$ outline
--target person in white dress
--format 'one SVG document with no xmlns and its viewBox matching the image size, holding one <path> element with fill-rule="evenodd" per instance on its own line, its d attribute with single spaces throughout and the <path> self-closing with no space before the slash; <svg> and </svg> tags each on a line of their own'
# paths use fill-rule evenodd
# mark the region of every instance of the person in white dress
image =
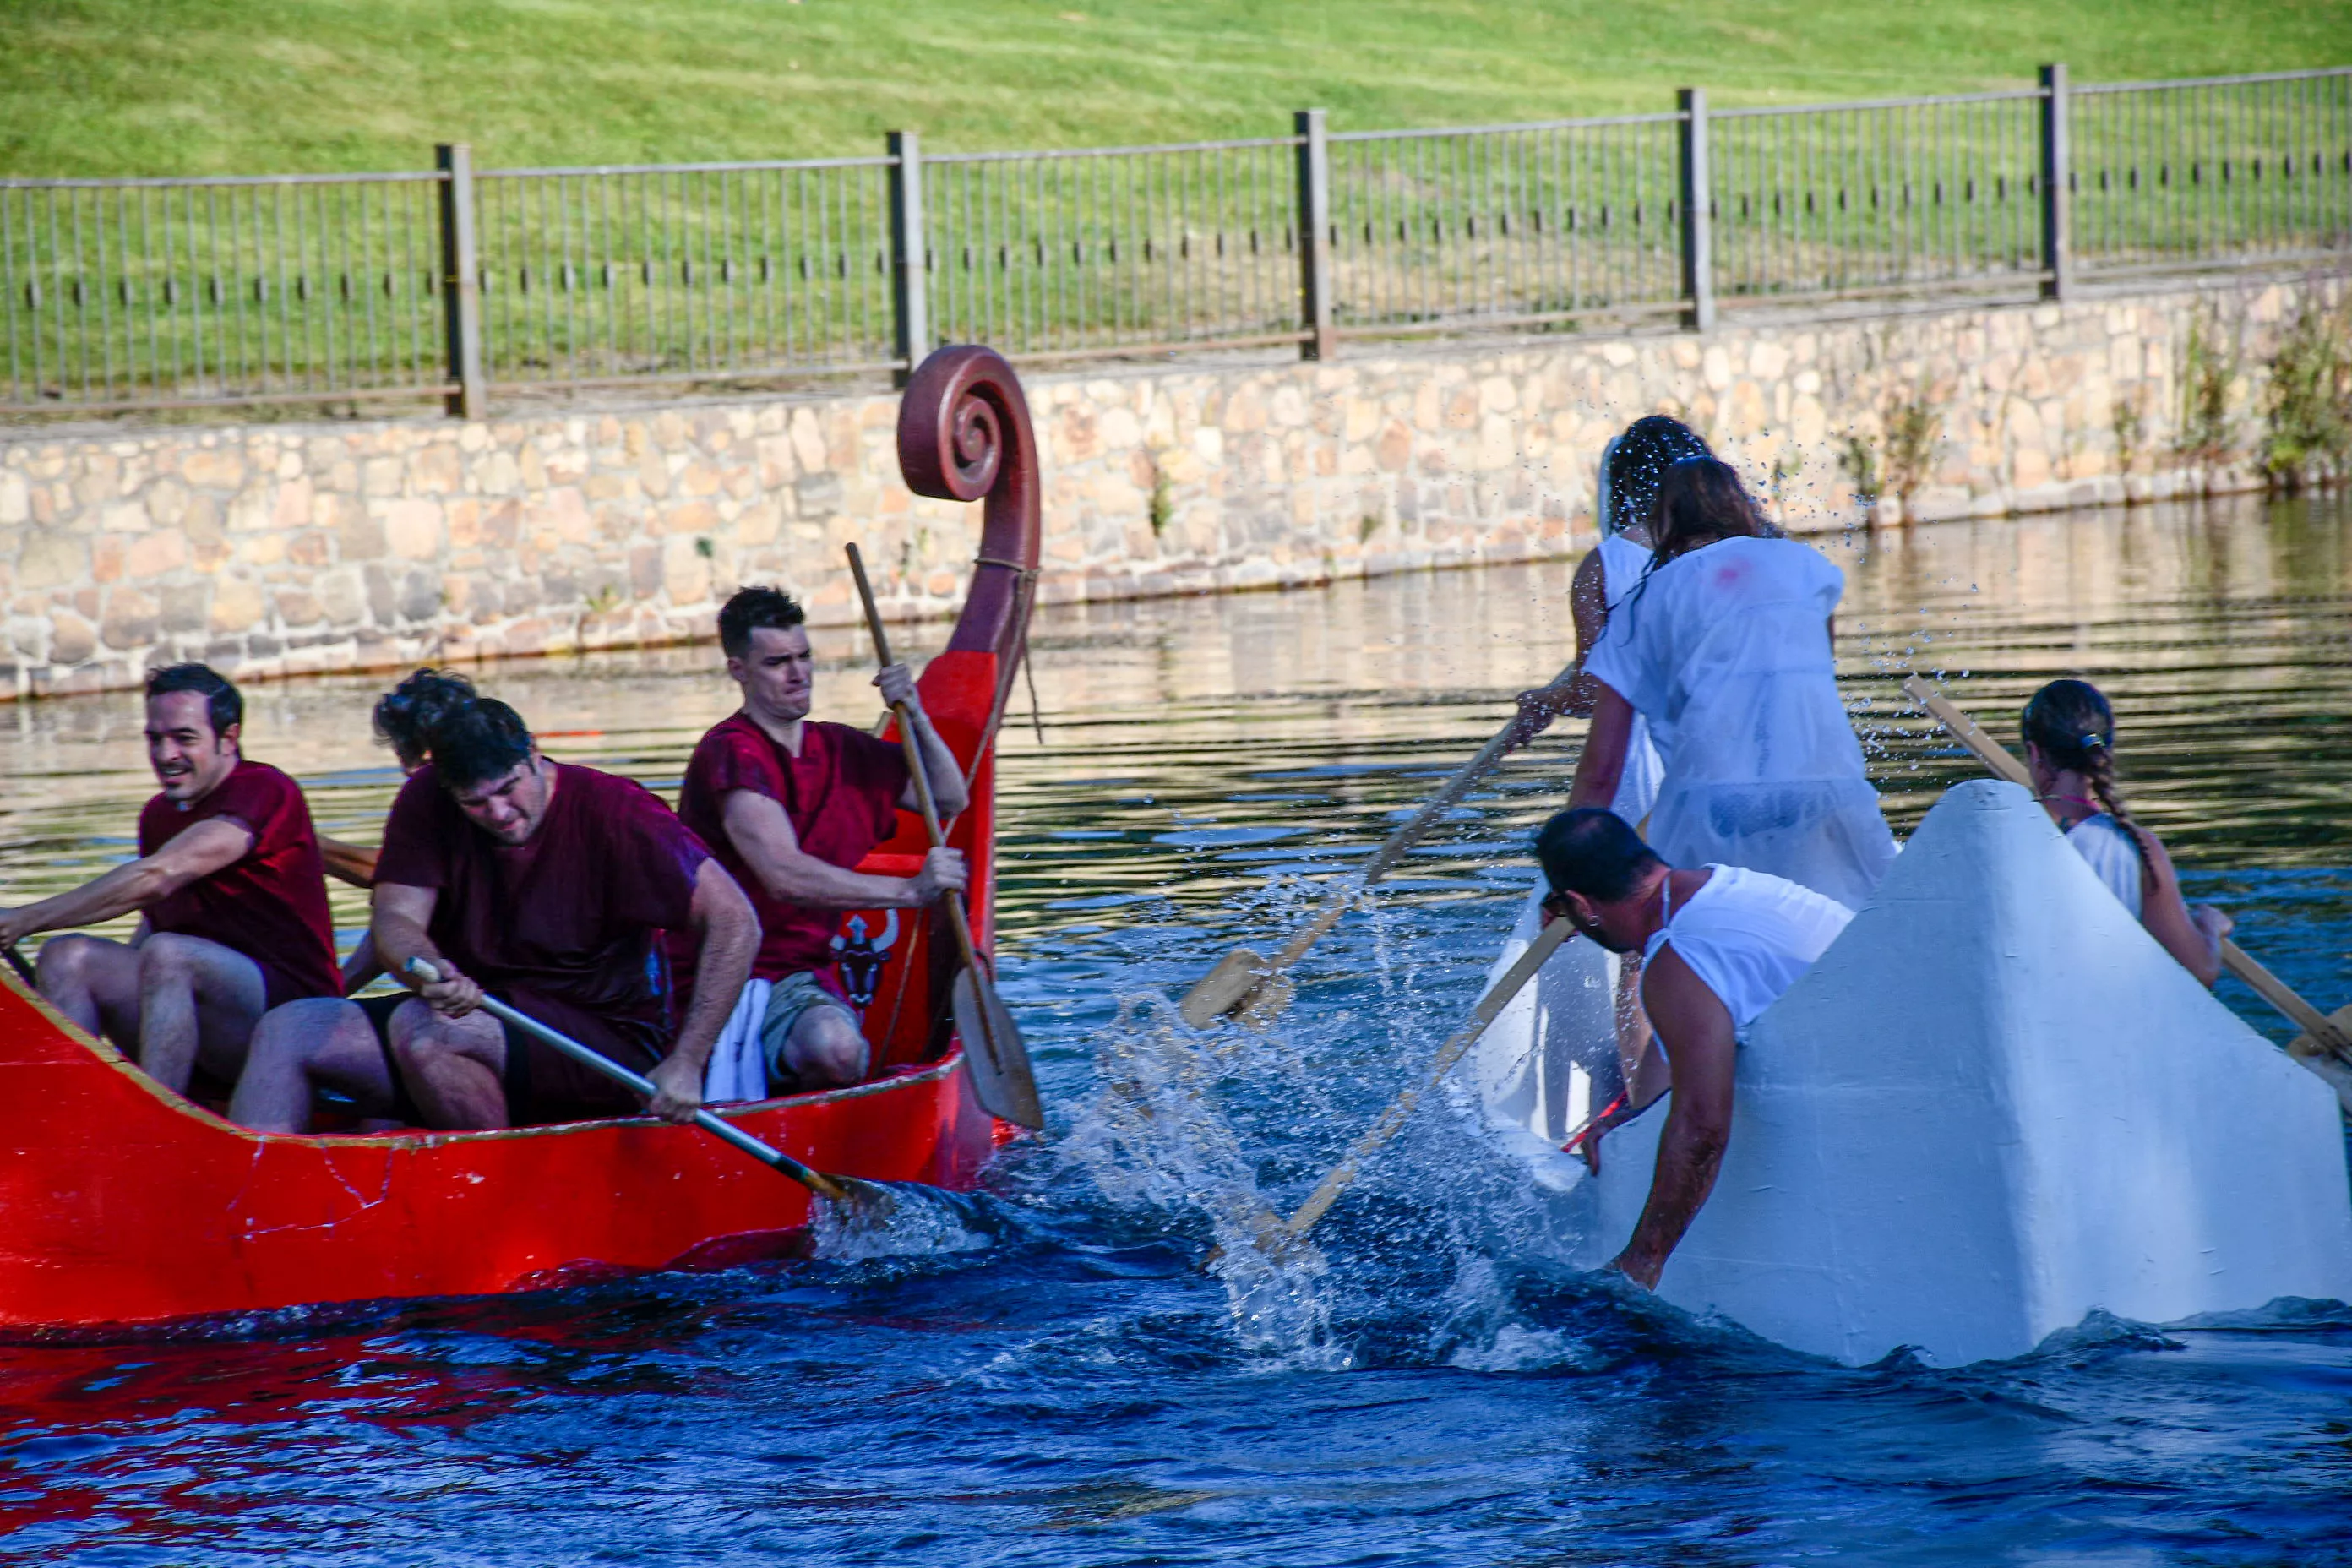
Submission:
<svg viewBox="0 0 2352 1568">
<path fill-rule="evenodd" d="M 1612 954 L 1590 943 L 1571 943 L 1558 953 L 1482 1038 L 1476 1073 L 1487 1109 L 1507 1125 L 1525 1127 L 1550 1146 L 1559 1146 L 1604 1110 L 1617 1106 L 1632 1069 L 1645 1051 L 1649 1029 L 1638 1005 L 1640 956 Z M 1580 666 L 1601 638 L 1612 610 L 1643 577 L 1652 554 L 1648 521 L 1660 482 L 1674 462 L 1709 451 L 1704 440 L 1676 419 L 1657 414 L 1635 421 L 1603 449 L 1597 489 L 1598 546 L 1583 558 L 1571 580 L 1570 605 Z M 1628 737 L 1625 763 L 1611 807 L 1636 826 L 1648 815 L 1663 773 L 1663 763 L 1638 717 Z M 1523 729 L 1530 739 L 1560 714 L 1589 718 L 1601 694 L 1597 685 L 1573 670 L 1562 680 L 1520 697 Z M 1510 966 L 1541 931 L 1548 888 L 1538 875 L 1499 957 L 1489 983 Z"/>
<path fill-rule="evenodd" d="M 1835 681 L 1832 619 L 1844 585 L 1842 572 L 1811 546 L 1780 536 L 1725 463 L 1694 457 L 1668 469 L 1653 510 L 1653 562 L 1643 577 L 1612 610 L 1606 629 L 1582 668 L 1601 689 L 1570 800 L 1570 807 L 1610 806 L 1622 783 L 1635 719 L 1644 720 L 1665 764 L 1648 836 L 1670 864 L 1724 864 L 1776 874 L 1852 908 L 1866 901 L 1896 853 Z"/>
<path fill-rule="evenodd" d="M 1610 1266 L 1653 1289 L 1667 1259 L 1710 1193 L 1731 1134 L 1737 1055 L 1750 1026 L 1821 956 L 1853 917 L 1850 909 L 1781 877 L 1725 865 L 1677 868 L 1665 861 L 1620 817 L 1606 809 L 1581 808 L 1558 814 L 1543 828 L 1535 846 L 1551 892 L 1547 910 L 1611 952 L 1644 953 L 1642 1000 L 1672 1078 L 1672 1100 L 1661 1135 L 1651 1193 L 1633 1237 Z M 1586 1157 L 1598 1168 L 1600 1139 L 1588 1139 Z"/>
<path fill-rule="evenodd" d="M 2116 783 L 2113 757 L 2114 721 L 2111 706 L 2097 688 L 2078 679 L 2063 679 L 2042 686 L 2022 710 L 2022 737 L 2037 795 L 2057 827 L 2117 899 L 2170 954 L 2209 988 L 2221 973 L 2221 942 L 2231 928 L 2231 917 L 2210 906 L 2186 904 L 2168 853 L 2157 836 L 2133 819 Z"/>
</svg>

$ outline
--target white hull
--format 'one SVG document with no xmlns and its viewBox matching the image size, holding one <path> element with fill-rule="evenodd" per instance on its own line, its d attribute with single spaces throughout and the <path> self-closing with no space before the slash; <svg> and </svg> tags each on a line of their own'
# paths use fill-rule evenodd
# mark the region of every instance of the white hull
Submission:
<svg viewBox="0 0 2352 1568">
<path fill-rule="evenodd" d="M 1863 1365 L 1905 1346 L 1942 1365 L 2020 1355 L 2096 1310 L 2153 1324 L 2263 1306 L 2280 1297 L 2352 1300 L 2352 1201 L 2336 1102 L 2329 1089 L 2215 1001 L 2165 953 L 2095 879 L 2022 789 L 1985 780 L 1950 790 L 1914 836 L 1872 901 L 1812 970 L 1755 1025 L 1741 1052 L 1732 1141 L 1713 1195 L 1664 1272 L 1661 1293 L 1689 1311 L 1720 1315 L 1792 1349 Z M 1570 1197 L 1573 1255 L 1585 1267 L 1602 1265 L 1624 1244 L 1643 1205 L 1668 1101 L 1605 1141 L 1603 1172 Z"/>
</svg>

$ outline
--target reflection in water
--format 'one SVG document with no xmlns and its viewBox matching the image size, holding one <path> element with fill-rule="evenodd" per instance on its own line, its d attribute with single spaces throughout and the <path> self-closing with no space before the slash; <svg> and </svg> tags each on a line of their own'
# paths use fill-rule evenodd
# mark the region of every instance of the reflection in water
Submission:
<svg viewBox="0 0 2352 1568">
<path fill-rule="evenodd" d="M 1462 1016 L 1527 884 L 1526 833 L 1561 800 L 1578 737 L 1565 725 L 1476 793 L 1304 966 L 1298 1004 L 1271 1032 L 1190 1036 L 1165 1025 L 1164 1003 L 1231 944 L 1271 939 L 1505 720 L 1511 696 L 1567 659 L 1566 564 L 1406 577 L 1317 591 L 1050 610 L 1036 629 L 1042 746 L 1019 700 L 1005 735 L 1002 914 L 1007 991 L 1036 1052 L 1054 1130 L 1010 1150 L 929 1250 L 861 1248 L 709 1272 L 604 1280 L 516 1299 L 289 1313 L 115 1343 L 0 1350 L 0 1554 L 163 1563 L 247 1547 L 321 1562 L 667 1559 L 889 1563 L 1601 1562 L 2341 1562 L 2352 1320 L 2337 1308 L 2278 1309 L 2230 1329 L 2166 1335 L 2099 1321 L 2019 1363 L 1954 1371 L 1823 1368 L 1559 1268 L 1544 1196 L 1457 1097 L 1434 1096 L 1317 1230 L 1313 1257 L 1290 1273 L 1212 1278 L 1200 1259 L 1259 1207 L 1286 1213 Z M 2352 1000 L 2352 880 L 2343 851 L 2352 508 L 2235 503 L 1891 531 L 1823 542 L 1851 577 L 1839 627 L 1846 688 L 1898 831 L 1969 767 L 1900 706 L 1903 672 L 1935 673 L 1999 733 L 2042 679 L 2083 673 L 2116 697 L 2127 789 L 2186 867 L 2192 895 L 2232 907 L 2243 942 L 2319 1001 Z M 0 902 L 55 890 L 125 855 L 146 778 L 135 700 L 117 696 L 0 710 Z M 683 649 L 482 670 L 562 754 L 673 788 L 693 740 L 732 705 L 712 650 Z M 366 736 L 369 678 L 255 687 L 250 749 L 302 777 L 326 831 L 373 843 L 397 777 Z M 822 716 L 874 718 L 862 639 L 820 633 Z M 2221 994 L 2259 1028 L 2284 1032 L 2233 983 Z M 336 894 L 348 941 L 362 906 Z"/>
</svg>

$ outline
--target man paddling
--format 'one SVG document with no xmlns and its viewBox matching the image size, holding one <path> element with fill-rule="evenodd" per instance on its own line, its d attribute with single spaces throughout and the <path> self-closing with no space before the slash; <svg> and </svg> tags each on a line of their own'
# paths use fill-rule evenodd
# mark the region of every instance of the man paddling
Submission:
<svg viewBox="0 0 2352 1568">
<path fill-rule="evenodd" d="M 812 721 L 813 655 L 801 605 L 776 588 L 752 585 L 736 593 L 717 619 L 729 675 L 742 690 L 742 706 L 705 735 L 692 754 L 680 794 L 679 816 L 712 849 L 746 892 L 759 914 L 762 936 L 751 975 L 772 984 L 757 1033 L 770 1093 L 856 1084 L 868 1069 L 867 1047 L 859 1018 L 835 973 L 833 941 L 841 910 L 925 908 L 968 882 L 961 851 L 933 847 L 913 879 L 862 874 L 854 869 L 870 850 L 892 836 L 899 809 L 919 809 L 902 747 L 848 726 Z M 907 702 L 940 811 L 952 816 L 969 803 L 961 767 L 925 715 L 908 668 L 892 663 L 874 679 L 887 703 Z"/>
<path fill-rule="evenodd" d="M 1731 1127 L 1737 1049 L 1747 1029 L 1817 959 L 1853 918 L 1849 908 L 1782 878 L 1734 867 L 1669 868 L 1622 818 L 1604 809 L 1582 808 L 1560 813 L 1545 825 L 1535 846 L 1552 894 L 1546 910 L 1613 952 L 1643 954 L 1643 1004 L 1670 1070 L 1672 1097 L 1649 1198 L 1631 1239 L 1611 1265 L 1646 1288 L 1654 1288 L 1667 1259 L 1708 1196 L 1726 1150 Z M 1587 1157 L 1597 1168 L 1600 1128 L 1585 1139 Z"/>
<path fill-rule="evenodd" d="M 671 1121 L 687 1121 L 700 1104 L 703 1067 L 745 977 L 759 937 L 756 917 L 731 878 L 657 797 L 628 779 L 544 758 L 520 716 L 498 700 L 477 699 L 441 717 L 429 733 L 431 764 L 411 778 L 394 802 L 377 868 L 372 937 L 386 970 L 417 993 L 380 1005 L 305 1003 L 266 1019 L 231 1108 L 232 1119 L 264 1131 L 306 1131 L 314 1087 L 329 1084 L 353 1099 L 362 1113 L 457 1130 L 631 1116 L 641 1109 L 628 1090 L 478 1010 L 486 993 L 650 1078 L 660 1091 L 650 1109 Z M 691 931 L 707 988 L 677 1024 L 661 978 L 659 935 L 667 931 Z M 408 960 L 423 956 L 442 974 L 431 984 L 408 978 Z"/>
<path fill-rule="evenodd" d="M 187 663 L 153 671 L 146 682 L 146 744 L 160 791 L 142 809 L 137 825 L 140 857 L 71 891 L 0 914 L 0 945 L 42 931 L 100 923 L 135 912 L 142 918 L 130 943 L 88 935 L 56 937 L 39 953 L 37 982 L 42 994 L 84 1029 L 106 1035 L 165 1087 L 185 1093 L 198 1067 L 226 1086 L 236 1079 L 257 1024 L 269 1007 L 341 993 L 320 850 L 304 795 L 287 773 L 241 755 L 243 699 L 235 685 L 205 666 Z"/>
</svg>

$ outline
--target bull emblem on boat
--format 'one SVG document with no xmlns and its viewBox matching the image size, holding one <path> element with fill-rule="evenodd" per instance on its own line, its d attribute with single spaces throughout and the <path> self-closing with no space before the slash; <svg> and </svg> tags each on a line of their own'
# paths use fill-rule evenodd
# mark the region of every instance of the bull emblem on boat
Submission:
<svg viewBox="0 0 2352 1568">
<path fill-rule="evenodd" d="M 836 933 L 830 942 L 849 1001 L 860 1010 L 870 1005 L 877 991 L 883 969 L 899 933 L 898 913 L 894 910 L 887 911 L 879 942 L 868 940 L 866 921 L 864 915 L 851 915 L 846 922 L 847 935 Z"/>
</svg>

